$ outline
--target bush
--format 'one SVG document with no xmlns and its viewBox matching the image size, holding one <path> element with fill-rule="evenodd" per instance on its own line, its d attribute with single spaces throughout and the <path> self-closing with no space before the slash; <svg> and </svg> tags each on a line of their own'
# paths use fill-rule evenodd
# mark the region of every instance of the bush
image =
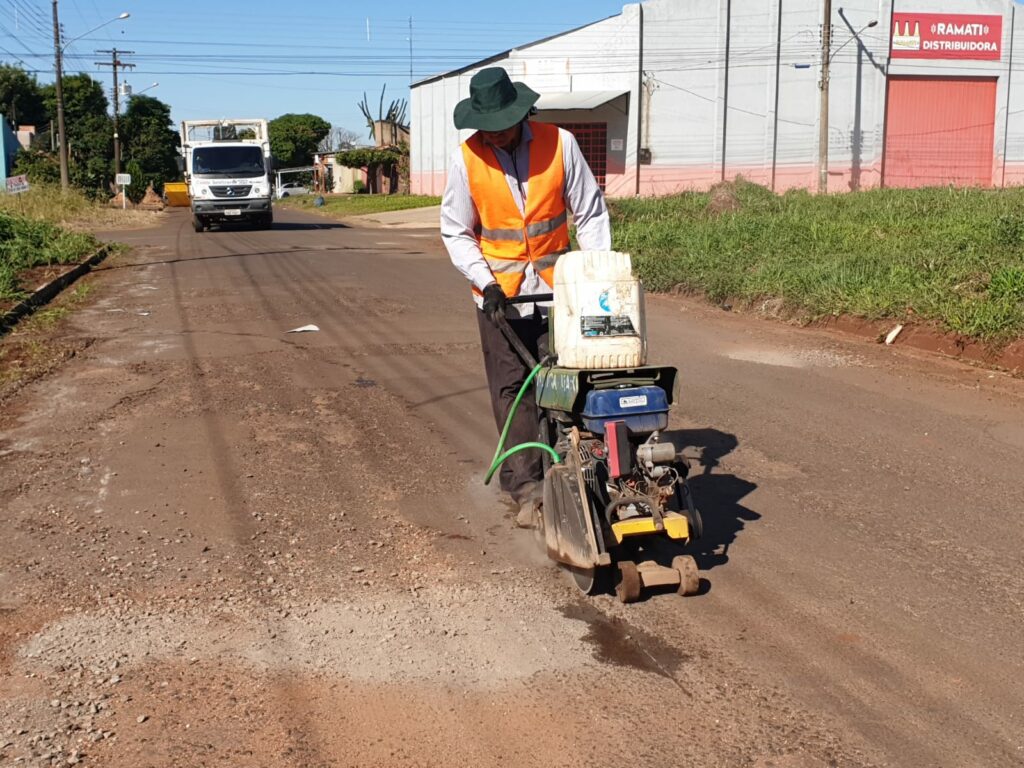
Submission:
<svg viewBox="0 0 1024 768">
<path fill-rule="evenodd" d="M 58 156 L 39 149 L 21 149 L 16 156 L 12 175 L 28 174 L 30 184 L 44 183 L 60 184 L 60 166 Z"/>
<path fill-rule="evenodd" d="M 366 192 L 366 186 L 365 182 L 360 179 L 356 179 L 353 183 L 353 193 L 360 194 Z"/>
<path fill-rule="evenodd" d="M 130 184 L 126 186 L 126 192 L 130 201 L 137 204 L 142 200 L 149 182 L 140 165 L 137 161 L 131 160 L 125 166 L 124 171 L 130 175 L 132 180 Z"/>
</svg>

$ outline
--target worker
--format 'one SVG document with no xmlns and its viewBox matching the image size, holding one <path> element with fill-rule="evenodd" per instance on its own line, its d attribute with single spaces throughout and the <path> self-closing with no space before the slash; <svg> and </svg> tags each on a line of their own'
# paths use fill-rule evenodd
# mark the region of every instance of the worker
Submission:
<svg viewBox="0 0 1024 768">
<path fill-rule="evenodd" d="M 604 197 L 573 135 L 567 130 L 529 119 L 539 95 L 521 82 L 513 83 L 503 67 L 483 68 L 470 79 L 469 96 L 454 107 L 455 128 L 476 130 L 453 155 L 441 207 L 441 236 L 455 267 L 470 281 L 476 304 L 481 345 L 493 412 L 499 433 L 529 370 L 493 320 L 501 314 L 535 357 L 540 358 L 546 345 L 548 304 L 507 304 L 507 298 L 552 292 L 554 266 L 558 256 L 570 249 L 567 214 L 571 214 L 580 250 L 609 250 L 611 246 L 610 220 Z M 540 451 L 528 450 L 513 455 L 499 470 L 500 486 L 516 504 L 516 525 L 531 528 L 542 499 L 543 468 Z M 533 391 L 525 394 L 510 425 L 507 446 L 537 440 L 539 423 Z"/>
</svg>

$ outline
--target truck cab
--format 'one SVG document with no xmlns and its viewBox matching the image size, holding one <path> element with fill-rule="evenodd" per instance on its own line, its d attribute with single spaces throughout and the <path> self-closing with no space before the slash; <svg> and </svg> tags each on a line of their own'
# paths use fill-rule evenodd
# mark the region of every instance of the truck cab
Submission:
<svg viewBox="0 0 1024 768">
<path fill-rule="evenodd" d="M 224 119 L 212 120 L 183 121 L 181 125 L 181 146 L 195 232 L 201 232 L 214 223 L 244 222 L 258 228 L 269 229 L 272 225 L 272 166 L 267 119 Z"/>
</svg>

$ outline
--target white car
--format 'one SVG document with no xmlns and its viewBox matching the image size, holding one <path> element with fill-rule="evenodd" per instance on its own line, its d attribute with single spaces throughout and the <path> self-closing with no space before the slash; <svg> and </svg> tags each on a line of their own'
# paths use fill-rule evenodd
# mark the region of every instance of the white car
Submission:
<svg viewBox="0 0 1024 768">
<path fill-rule="evenodd" d="M 305 195 L 309 193 L 308 188 L 301 184 L 293 182 L 282 184 L 278 191 L 278 199 L 293 196 Z"/>
</svg>

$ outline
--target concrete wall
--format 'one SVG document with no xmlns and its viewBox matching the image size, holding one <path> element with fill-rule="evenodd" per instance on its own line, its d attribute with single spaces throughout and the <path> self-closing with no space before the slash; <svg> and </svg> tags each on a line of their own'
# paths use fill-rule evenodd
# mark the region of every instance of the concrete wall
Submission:
<svg viewBox="0 0 1024 768">
<path fill-rule="evenodd" d="M 608 195 L 631 195 L 637 191 L 637 140 L 651 151 L 651 165 L 639 165 L 640 194 L 663 194 L 689 189 L 702 189 L 738 174 L 778 189 L 817 187 L 818 161 L 821 0 L 732 0 L 729 15 L 726 0 L 649 0 L 643 4 L 643 101 L 638 110 L 640 5 L 627 5 L 618 16 L 515 51 L 485 65 L 499 64 L 540 92 L 622 89 L 630 94 L 586 118 L 580 113 L 544 114 L 545 121 L 608 119 L 610 139 L 625 130 L 625 150 L 614 159 L 615 172 L 608 177 Z M 929 0 L 901 10 L 940 13 L 998 14 L 1003 16 L 1002 58 L 995 61 L 889 59 L 891 0 L 848 0 L 833 2 L 829 129 L 829 191 L 863 190 L 881 183 L 887 70 L 894 75 L 997 77 L 997 106 L 993 164 L 994 182 L 1024 183 L 1024 74 L 1011 75 L 1011 60 L 1024 56 L 1024 6 L 1016 15 L 1013 0 Z M 452 127 L 452 108 L 467 92 L 474 69 L 421 84 L 411 90 L 413 191 L 441 194 L 449 157 L 463 137 Z"/>
<path fill-rule="evenodd" d="M 334 156 L 331 155 L 327 157 L 327 163 L 330 169 L 332 181 L 332 188 L 331 192 L 335 194 L 347 194 L 353 192 L 354 181 L 359 180 L 366 184 L 366 169 L 350 168 L 342 165 L 336 162 Z"/>
</svg>

